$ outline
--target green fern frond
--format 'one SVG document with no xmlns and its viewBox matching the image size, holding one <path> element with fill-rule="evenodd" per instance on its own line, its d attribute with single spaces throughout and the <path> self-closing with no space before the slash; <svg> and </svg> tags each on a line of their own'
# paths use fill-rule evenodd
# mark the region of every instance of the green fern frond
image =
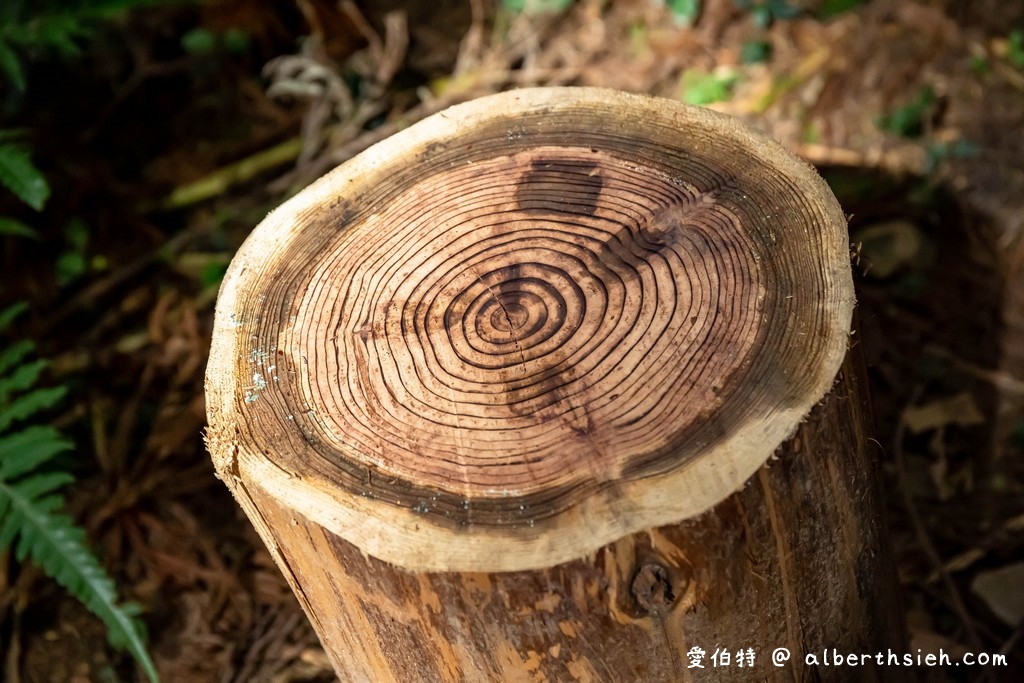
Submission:
<svg viewBox="0 0 1024 683">
<path fill-rule="evenodd" d="M 76 1 L 33 0 L 30 4 L 3 0 L 0 4 L 0 72 L 17 92 L 24 91 L 26 84 L 24 63 L 25 54 L 54 53 L 64 57 L 73 57 L 80 54 L 84 43 L 95 35 L 97 23 L 107 20 L 133 7 L 162 3 L 169 4 L 175 0 L 92 0 L 88 2 Z"/>
<path fill-rule="evenodd" d="M 12 424 L 24 420 L 53 405 L 64 393 L 64 387 L 33 389 L 45 362 L 24 363 L 33 346 L 22 341 L 0 352 L 0 431 L 0 551 L 13 545 L 17 561 L 31 560 L 78 599 L 106 625 L 110 644 L 129 651 L 154 683 L 159 679 L 146 649 L 144 628 L 139 618 L 140 608 L 132 603 L 118 603 L 115 585 L 87 546 L 85 532 L 67 515 L 59 512 L 65 505 L 59 489 L 75 479 L 57 466 L 56 457 L 72 449 L 73 444 L 49 425 L 32 425 L 7 433 Z M 23 308 L 0 311 L 0 330 L 4 329 Z"/>
<path fill-rule="evenodd" d="M 0 333 L 7 329 L 16 317 L 22 313 L 29 307 L 25 302 L 20 302 L 12 305 L 0 312 Z M 0 130 L 0 137 L 6 131 Z"/>
<path fill-rule="evenodd" d="M 42 209 L 50 193 L 49 187 L 43 175 L 32 162 L 28 149 L 22 145 L 14 143 L 0 144 L 0 184 L 10 190 L 21 200 L 38 211 Z"/>
<path fill-rule="evenodd" d="M 10 235 L 29 238 L 38 240 L 40 236 L 37 231 L 24 223 L 15 219 L 8 217 L 0 216 L 0 235 Z"/>
<path fill-rule="evenodd" d="M 62 387 L 52 387 L 54 388 L 39 389 L 20 396 L 0 407 L 0 433 L 6 431 L 12 423 L 22 420 L 30 416 L 55 405 L 67 391 Z"/>
<path fill-rule="evenodd" d="M 20 340 L 9 347 L 0 351 L 0 374 L 5 373 L 11 368 L 17 366 L 29 354 L 35 349 L 34 344 L 28 340 Z"/>
<path fill-rule="evenodd" d="M 19 92 L 25 90 L 26 84 L 24 70 L 20 58 L 16 52 L 9 46 L 5 40 L 0 39 L 0 73 L 6 76 L 13 89 Z"/>
<path fill-rule="evenodd" d="M 27 390 L 33 386 L 47 363 L 41 359 L 37 361 L 20 365 L 8 376 L 0 376 L 0 404 L 5 404 L 8 400 L 9 396 L 14 392 Z"/>
<path fill-rule="evenodd" d="M 61 437 L 58 431 L 50 426 L 34 425 L 10 435 L 0 438 L 0 453 L 17 453 L 17 457 L 6 457 L 0 460 L 0 479 L 11 481 L 37 469 L 43 464 L 62 452 L 69 450 L 72 446 L 71 442 Z"/>
<path fill-rule="evenodd" d="M 5 480 L 0 480 L 0 499 L 6 499 L 8 508 L 0 525 L 0 542 L 17 536 L 15 555 L 19 562 L 29 558 L 61 585 L 74 595 L 107 625 L 109 642 L 116 647 L 126 648 L 135 656 L 152 681 L 157 681 L 156 671 L 146 652 L 142 625 L 138 620 L 139 608 L 129 603 L 118 605 L 115 585 L 86 546 L 84 531 L 75 525 L 71 517 L 55 512 L 64 503 L 60 495 L 46 495 L 74 479 L 63 472 L 45 475 L 29 475 L 12 485 Z"/>
</svg>

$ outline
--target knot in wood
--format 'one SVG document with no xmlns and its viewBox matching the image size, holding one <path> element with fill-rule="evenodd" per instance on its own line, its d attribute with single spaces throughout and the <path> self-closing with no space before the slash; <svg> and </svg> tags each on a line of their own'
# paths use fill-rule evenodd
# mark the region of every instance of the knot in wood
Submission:
<svg viewBox="0 0 1024 683">
<path fill-rule="evenodd" d="M 670 610 L 681 591 L 673 588 L 670 571 L 662 565 L 657 563 L 648 562 L 641 565 L 635 573 L 631 585 L 631 593 L 639 608 L 650 615 L 663 614 Z"/>
</svg>

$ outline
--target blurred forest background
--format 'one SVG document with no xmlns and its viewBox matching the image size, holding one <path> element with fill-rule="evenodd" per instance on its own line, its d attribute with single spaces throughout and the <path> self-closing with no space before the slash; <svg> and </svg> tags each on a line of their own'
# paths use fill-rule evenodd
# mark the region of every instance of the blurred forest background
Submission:
<svg viewBox="0 0 1024 683">
<path fill-rule="evenodd" d="M 727 112 L 766 132 L 819 168 L 849 214 L 860 310 L 855 336 L 868 358 L 889 522 L 899 568 L 911 652 L 1005 652 L 1011 666 L 921 670 L 922 681 L 998 681 L 1024 669 L 1024 2 L 1008 0 L 411 0 L 2 0 L 0 20 L 0 679 L 13 682 L 146 680 L 294 682 L 334 680 L 329 664 L 287 586 L 211 466 L 203 444 L 203 378 L 219 281 L 236 248 L 267 212 L 338 163 L 432 112 L 479 95 L 529 85 L 596 85 L 659 95 Z"/>
</svg>

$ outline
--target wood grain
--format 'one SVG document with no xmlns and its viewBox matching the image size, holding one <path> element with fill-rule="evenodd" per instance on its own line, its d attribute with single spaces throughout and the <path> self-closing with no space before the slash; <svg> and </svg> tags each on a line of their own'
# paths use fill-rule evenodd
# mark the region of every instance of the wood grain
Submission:
<svg viewBox="0 0 1024 683">
<path fill-rule="evenodd" d="M 844 354 L 853 302 L 844 215 L 817 174 L 782 148 L 725 117 L 672 102 L 594 89 L 538 89 L 507 93 L 452 108 L 405 130 L 333 172 L 270 215 L 241 248 L 222 286 L 207 385 L 211 451 L 225 480 L 249 480 L 371 556 L 417 570 L 500 571 L 548 567 L 586 555 L 628 534 L 700 514 L 742 486 L 828 391 Z"/>
</svg>

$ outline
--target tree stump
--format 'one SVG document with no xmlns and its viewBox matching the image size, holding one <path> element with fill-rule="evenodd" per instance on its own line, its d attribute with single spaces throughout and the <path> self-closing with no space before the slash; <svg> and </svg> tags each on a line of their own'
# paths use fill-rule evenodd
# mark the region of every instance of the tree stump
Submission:
<svg viewBox="0 0 1024 683">
<path fill-rule="evenodd" d="M 863 384 L 852 356 L 844 366 L 854 301 L 844 214 L 817 173 L 776 144 L 725 116 L 669 101 L 585 88 L 517 90 L 452 107 L 373 147 L 309 187 L 269 216 L 240 248 L 221 287 L 207 381 L 208 443 L 218 472 L 257 529 L 302 604 L 343 681 L 667 681 L 882 677 L 871 663 L 850 671 L 805 666 L 804 654 L 900 652 L 900 629 L 867 444 Z M 770 661 L 776 648 L 788 648 L 792 659 L 779 668 Z"/>
</svg>

